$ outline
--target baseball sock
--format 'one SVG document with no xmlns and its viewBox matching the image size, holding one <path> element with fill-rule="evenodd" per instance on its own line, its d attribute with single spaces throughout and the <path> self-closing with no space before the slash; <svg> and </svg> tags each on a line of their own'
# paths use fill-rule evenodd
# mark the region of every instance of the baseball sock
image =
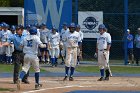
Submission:
<svg viewBox="0 0 140 93">
<path fill-rule="evenodd" d="M 57 59 L 59 58 L 55 58 L 55 63 L 57 63 Z"/>
<path fill-rule="evenodd" d="M 80 59 L 79 56 L 77 56 L 77 60 L 79 63 Z"/>
<path fill-rule="evenodd" d="M 11 63 L 11 56 L 7 56 L 7 62 L 10 63 Z"/>
<path fill-rule="evenodd" d="M 19 78 L 22 80 L 26 73 L 25 71 L 21 71 L 20 74 Z"/>
<path fill-rule="evenodd" d="M 47 56 L 45 55 L 44 54 L 45 62 L 47 61 Z"/>
<path fill-rule="evenodd" d="M 36 72 L 35 75 L 35 81 L 38 85 L 39 83 L 39 72 Z"/>
<path fill-rule="evenodd" d="M 65 75 L 68 76 L 69 68 L 70 67 L 65 66 Z"/>
<path fill-rule="evenodd" d="M 75 68 L 74 67 L 70 67 L 72 68 L 69 70 L 71 70 L 70 75 L 70 77 L 72 77 L 74 73 Z"/>
<path fill-rule="evenodd" d="M 104 69 L 100 69 L 101 77 L 104 77 Z"/>
<path fill-rule="evenodd" d="M 55 58 L 51 58 L 52 65 L 53 64 L 55 63 Z"/>
<path fill-rule="evenodd" d="M 40 62 L 41 60 L 41 56 L 38 56 L 39 60 Z"/>
</svg>

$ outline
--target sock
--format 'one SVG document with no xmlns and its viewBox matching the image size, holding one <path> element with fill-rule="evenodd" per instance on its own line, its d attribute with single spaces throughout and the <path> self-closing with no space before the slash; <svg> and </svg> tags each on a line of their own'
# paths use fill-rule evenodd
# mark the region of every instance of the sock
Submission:
<svg viewBox="0 0 140 93">
<path fill-rule="evenodd" d="M 65 76 L 68 76 L 69 68 L 70 67 L 65 66 Z"/>
<path fill-rule="evenodd" d="M 61 59 L 62 57 L 62 62 L 64 62 L 64 57 L 62 55 Z"/>
<path fill-rule="evenodd" d="M 45 62 L 47 61 L 47 56 L 45 55 L 44 54 Z"/>
<path fill-rule="evenodd" d="M 77 61 L 80 62 L 80 59 L 78 55 L 77 57 Z"/>
<path fill-rule="evenodd" d="M 35 80 L 36 84 L 39 84 L 39 72 L 36 72 L 35 75 Z"/>
<path fill-rule="evenodd" d="M 8 60 L 8 63 L 11 63 L 11 56 L 7 56 L 8 58 L 7 62 Z"/>
<path fill-rule="evenodd" d="M 19 78 L 22 80 L 26 73 L 25 71 L 21 71 L 20 74 Z"/>
<path fill-rule="evenodd" d="M 70 77 L 72 77 L 74 73 L 75 68 L 74 67 L 70 67 L 72 68 L 69 70 L 71 70 L 70 75 Z"/>
<path fill-rule="evenodd" d="M 40 62 L 41 60 L 41 56 L 38 56 L 39 60 Z"/>
<path fill-rule="evenodd" d="M 104 77 L 104 69 L 100 69 L 101 77 Z"/>
<path fill-rule="evenodd" d="M 53 64 L 55 63 L 55 58 L 51 58 L 52 65 Z"/>
<path fill-rule="evenodd" d="M 57 59 L 59 58 L 55 58 L 55 63 L 57 63 Z"/>
</svg>

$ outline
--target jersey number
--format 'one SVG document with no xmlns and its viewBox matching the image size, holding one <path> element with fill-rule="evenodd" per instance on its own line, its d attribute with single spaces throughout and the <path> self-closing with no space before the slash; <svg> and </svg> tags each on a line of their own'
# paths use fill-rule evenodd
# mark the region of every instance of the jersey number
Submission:
<svg viewBox="0 0 140 93">
<path fill-rule="evenodd" d="M 27 47 L 32 47 L 33 43 L 33 40 L 27 40 Z"/>
</svg>

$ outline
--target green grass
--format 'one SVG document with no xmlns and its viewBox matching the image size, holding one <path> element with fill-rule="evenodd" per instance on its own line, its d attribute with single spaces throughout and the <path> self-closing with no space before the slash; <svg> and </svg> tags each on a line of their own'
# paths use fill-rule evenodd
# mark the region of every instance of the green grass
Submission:
<svg viewBox="0 0 140 93">
<path fill-rule="evenodd" d="M 4 73 L 4 72 L 8 73 L 12 73 L 14 68 L 14 65 L 12 65 L 0 64 L 0 73 Z M 30 72 L 34 72 L 34 70 L 31 66 L 30 71 Z M 45 70 L 41 69 L 41 72 L 47 72 Z M 21 72 L 21 69 L 20 70 Z"/>
<path fill-rule="evenodd" d="M 140 68 L 139 67 L 135 67 L 121 66 L 112 66 L 110 67 L 112 72 L 115 73 L 122 73 L 135 74 L 139 74 L 140 72 Z M 99 67 L 97 66 L 80 66 L 76 68 L 76 71 L 81 72 L 88 72 L 93 73 L 91 72 L 95 73 L 98 73 L 99 71 Z"/>
<path fill-rule="evenodd" d="M 7 88 L 0 88 L 0 91 L 7 91 L 14 92 L 15 90 Z"/>
</svg>

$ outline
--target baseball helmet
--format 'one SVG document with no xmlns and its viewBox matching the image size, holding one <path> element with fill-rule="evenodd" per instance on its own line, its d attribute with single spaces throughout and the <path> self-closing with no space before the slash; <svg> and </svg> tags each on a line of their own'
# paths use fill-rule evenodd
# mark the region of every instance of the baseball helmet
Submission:
<svg viewBox="0 0 140 93">
<path fill-rule="evenodd" d="M 52 30 L 56 30 L 56 27 L 54 26 L 53 25 Z"/>
<path fill-rule="evenodd" d="M 2 26 L 5 28 L 9 27 L 7 26 L 9 25 L 5 23 L 4 22 Z"/>
<path fill-rule="evenodd" d="M 42 23 L 41 26 L 46 26 L 46 23 Z"/>
<path fill-rule="evenodd" d="M 80 27 L 79 23 L 77 26 L 76 24 L 76 28 L 80 28 Z"/>
<path fill-rule="evenodd" d="M 13 31 L 17 29 L 16 28 L 13 24 L 11 27 L 12 32 Z"/>
<path fill-rule="evenodd" d="M 74 28 L 75 28 L 75 23 L 71 23 L 69 27 Z"/>
<path fill-rule="evenodd" d="M 106 29 L 106 26 L 104 24 L 100 24 L 98 28 L 99 29 Z"/>
<path fill-rule="evenodd" d="M 31 26 L 32 25 L 27 25 L 26 28 L 30 28 Z"/>
<path fill-rule="evenodd" d="M 31 27 L 29 31 L 30 35 L 33 35 L 37 34 L 37 28 L 35 27 Z"/>
<path fill-rule="evenodd" d="M 67 26 L 67 23 L 65 21 L 62 26 Z"/>
</svg>

